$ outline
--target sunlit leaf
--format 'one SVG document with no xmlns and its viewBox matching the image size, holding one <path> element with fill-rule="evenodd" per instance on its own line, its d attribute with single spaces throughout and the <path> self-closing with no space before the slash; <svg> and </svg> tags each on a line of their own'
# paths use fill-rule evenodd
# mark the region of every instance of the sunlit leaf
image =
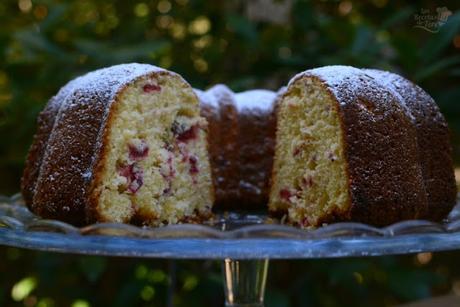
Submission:
<svg viewBox="0 0 460 307">
<path fill-rule="evenodd" d="M 35 288 L 37 286 L 37 282 L 36 278 L 32 277 L 26 277 L 18 282 L 14 285 L 11 291 L 11 297 L 16 301 L 21 301 L 25 299 Z"/>
<path fill-rule="evenodd" d="M 417 81 L 421 81 L 437 73 L 446 69 L 447 68 L 456 64 L 460 64 L 460 55 L 456 55 L 456 56 L 447 57 L 426 66 L 420 69 L 415 75 L 415 80 Z"/>
</svg>

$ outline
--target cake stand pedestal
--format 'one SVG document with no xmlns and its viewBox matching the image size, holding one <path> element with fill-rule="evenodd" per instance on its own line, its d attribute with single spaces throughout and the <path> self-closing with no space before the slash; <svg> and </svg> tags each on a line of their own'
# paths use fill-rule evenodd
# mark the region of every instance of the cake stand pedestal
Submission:
<svg viewBox="0 0 460 307">
<path fill-rule="evenodd" d="M 223 263 L 224 283 L 224 288 L 226 300 L 226 306 L 244 306 L 259 307 L 263 306 L 264 295 L 268 269 L 268 259 L 260 260 L 237 260 L 226 258 Z"/>
<path fill-rule="evenodd" d="M 263 302 L 269 259 L 304 259 L 375 256 L 443 251 L 460 249 L 460 204 L 455 207 L 445 222 L 440 224 L 419 220 L 406 221 L 383 228 L 379 228 L 357 223 L 338 223 L 308 231 L 277 224 L 272 224 L 264 215 L 235 213 L 223 215 L 208 225 L 175 225 L 159 228 L 143 228 L 130 225 L 101 223 L 79 228 L 57 221 L 39 219 L 25 208 L 19 196 L 7 197 L 0 197 L 0 245 L 53 252 L 106 256 L 116 256 L 146 258 L 191 259 L 213 259 L 223 261 L 224 288 L 227 306 L 263 306 Z"/>
</svg>

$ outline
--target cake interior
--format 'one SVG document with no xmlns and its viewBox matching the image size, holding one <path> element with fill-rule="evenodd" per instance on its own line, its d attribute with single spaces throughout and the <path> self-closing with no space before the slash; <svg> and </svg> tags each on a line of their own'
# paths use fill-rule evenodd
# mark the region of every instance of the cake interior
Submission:
<svg viewBox="0 0 460 307">
<path fill-rule="evenodd" d="M 213 201 L 211 177 L 206 138 L 206 121 L 199 114 L 198 101 L 190 86 L 178 77 L 165 74 L 160 74 L 155 76 L 143 77 L 127 87 L 120 95 L 117 102 L 113 104 L 111 125 L 106 144 L 107 158 L 104 162 L 101 179 L 97 188 L 99 198 L 97 212 L 102 220 L 114 222 L 135 222 L 139 220 L 143 224 L 154 226 L 191 220 L 209 213 Z"/>
<path fill-rule="evenodd" d="M 301 227 L 318 226 L 328 214 L 340 213 L 348 210 L 350 204 L 347 184 L 346 165 L 343 149 L 343 140 L 337 103 L 318 80 L 305 77 L 294 82 L 283 97 L 279 105 L 273 178 L 269 207 L 270 211 L 286 213 L 289 222 L 300 225 Z"/>
</svg>

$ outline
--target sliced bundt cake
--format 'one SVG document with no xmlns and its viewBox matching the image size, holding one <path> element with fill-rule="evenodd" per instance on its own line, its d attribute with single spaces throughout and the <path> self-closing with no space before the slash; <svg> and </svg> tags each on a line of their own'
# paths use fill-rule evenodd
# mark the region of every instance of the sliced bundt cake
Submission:
<svg viewBox="0 0 460 307">
<path fill-rule="evenodd" d="M 409 97 L 404 94 L 399 95 L 382 81 L 385 77 L 376 72 L 371 73 L 355 68 L 343 66 L 330 66 L 305 71 L 292 79 L 278 106 L 276 144 L 269 208 L 272 212 L 285 212 L 289 222 L 304 226 L 318 226 L 325 222 L 352 220 L 378 225 L 386 225 L 402 220 L 419 218 L 440 219 L 452 208 L 455 201 L 455 184 L 450 154 L 450 148 L 446 125 L 438 109 L 432 106 L 432 100 L 408 82 L 403 85 L 420 96 L 412 96 L 407 88 L 402 89 Z M 431 139 L 438 138 L 439 148 L 435 150 L 424 149 L 420 138 Z M 432 113 L 423 116 L 423 121 L 417 120 L 416 104 L 430 104 L 423 109 Z M 397 88 L 402 81 L 396 82 L 386 79 Z M 427 162 L 427 160 L 441 160 L 445 162 Z"/>
<path fill-rule="evenodd" d="M 22 183 L 22 194 L 31 211 L 45 218 L 55 218 L 79 225 L 98 221 L 134 223 L 153 226 L 189 221 L 199 221 L 210 216 L 215 193 L 215 207 L 223 209 L 242 209 L 265 208 L 267 201 L 270 212 L 287 217 L 287 222 L 304 227 L 315 226 L 334 221 L 356 221 L 381 226 L 408 219 L 424 218 L 437 221 L 445 217 L 455 203 L 456 191 L 448 127 L 432 98 L 419 87 L 397 75 L 381 71 L 341 66 L 330 66 L 305 71 L 292 79 L 287 88 L 278 93 L 262 90 L 234 93 L 224 85 L 217 85 L 206 91 L 194 90 L 177 74 L 146 64 L 125 64 L 95 71 L 70 82 L 51 99 L 38 119 L 38 129 L 27 160 Z"/>
<path fill-rule="evenodd" d="M 45 218 L 55 218 L 79 225 L 96 221 L 117 222 L 129 222 L 147 225 L 156 225 L 201 219 L 209 216 L 213 200 L 212 184 L 206 137 L 207 123 L 200 115 L 198 99 L 190 86 L 177 74 L 147 64 L 125 64 L 98 70 L 71 81 L 50 101 L 38 119 L 38 130 L 28 157 L 22 183 L 23 195 L 31 211 Z"/>
</svg>

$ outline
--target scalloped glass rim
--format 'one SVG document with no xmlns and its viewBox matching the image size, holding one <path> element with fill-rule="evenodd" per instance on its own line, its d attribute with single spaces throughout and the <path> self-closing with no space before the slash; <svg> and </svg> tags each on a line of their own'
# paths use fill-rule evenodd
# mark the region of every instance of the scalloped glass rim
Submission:
<svg viewBox="0 0 460 307">
<path fill-rule="evenodd" d="M 365 256 L 447 250 L 460 248 L 460 203 L 455 207 L 443 223 L 437 223 L 421 220 L 404 221 L 382 228 L 352 222 L 330 224 L 314 230 L 303 230 L 291 226 L 276 224 L 266 224 L 267 218 L 264 214 L 246 214 L 232 213 L 219 216 L 214 220 L 204 225 L 184 224 L 153 228 L 113 223 L 105 223 L 95 224 L 80 228 L 59 221 L 41 219 L 31 214 L 24 205 L 20 195 L 10 197 L 0 196 L 0 244 L 33 249 L 73 253 L 122 256 L 212 259 L 234 258 L 238 259 L 261 258 L 303 258 Z"/>
</svg>

